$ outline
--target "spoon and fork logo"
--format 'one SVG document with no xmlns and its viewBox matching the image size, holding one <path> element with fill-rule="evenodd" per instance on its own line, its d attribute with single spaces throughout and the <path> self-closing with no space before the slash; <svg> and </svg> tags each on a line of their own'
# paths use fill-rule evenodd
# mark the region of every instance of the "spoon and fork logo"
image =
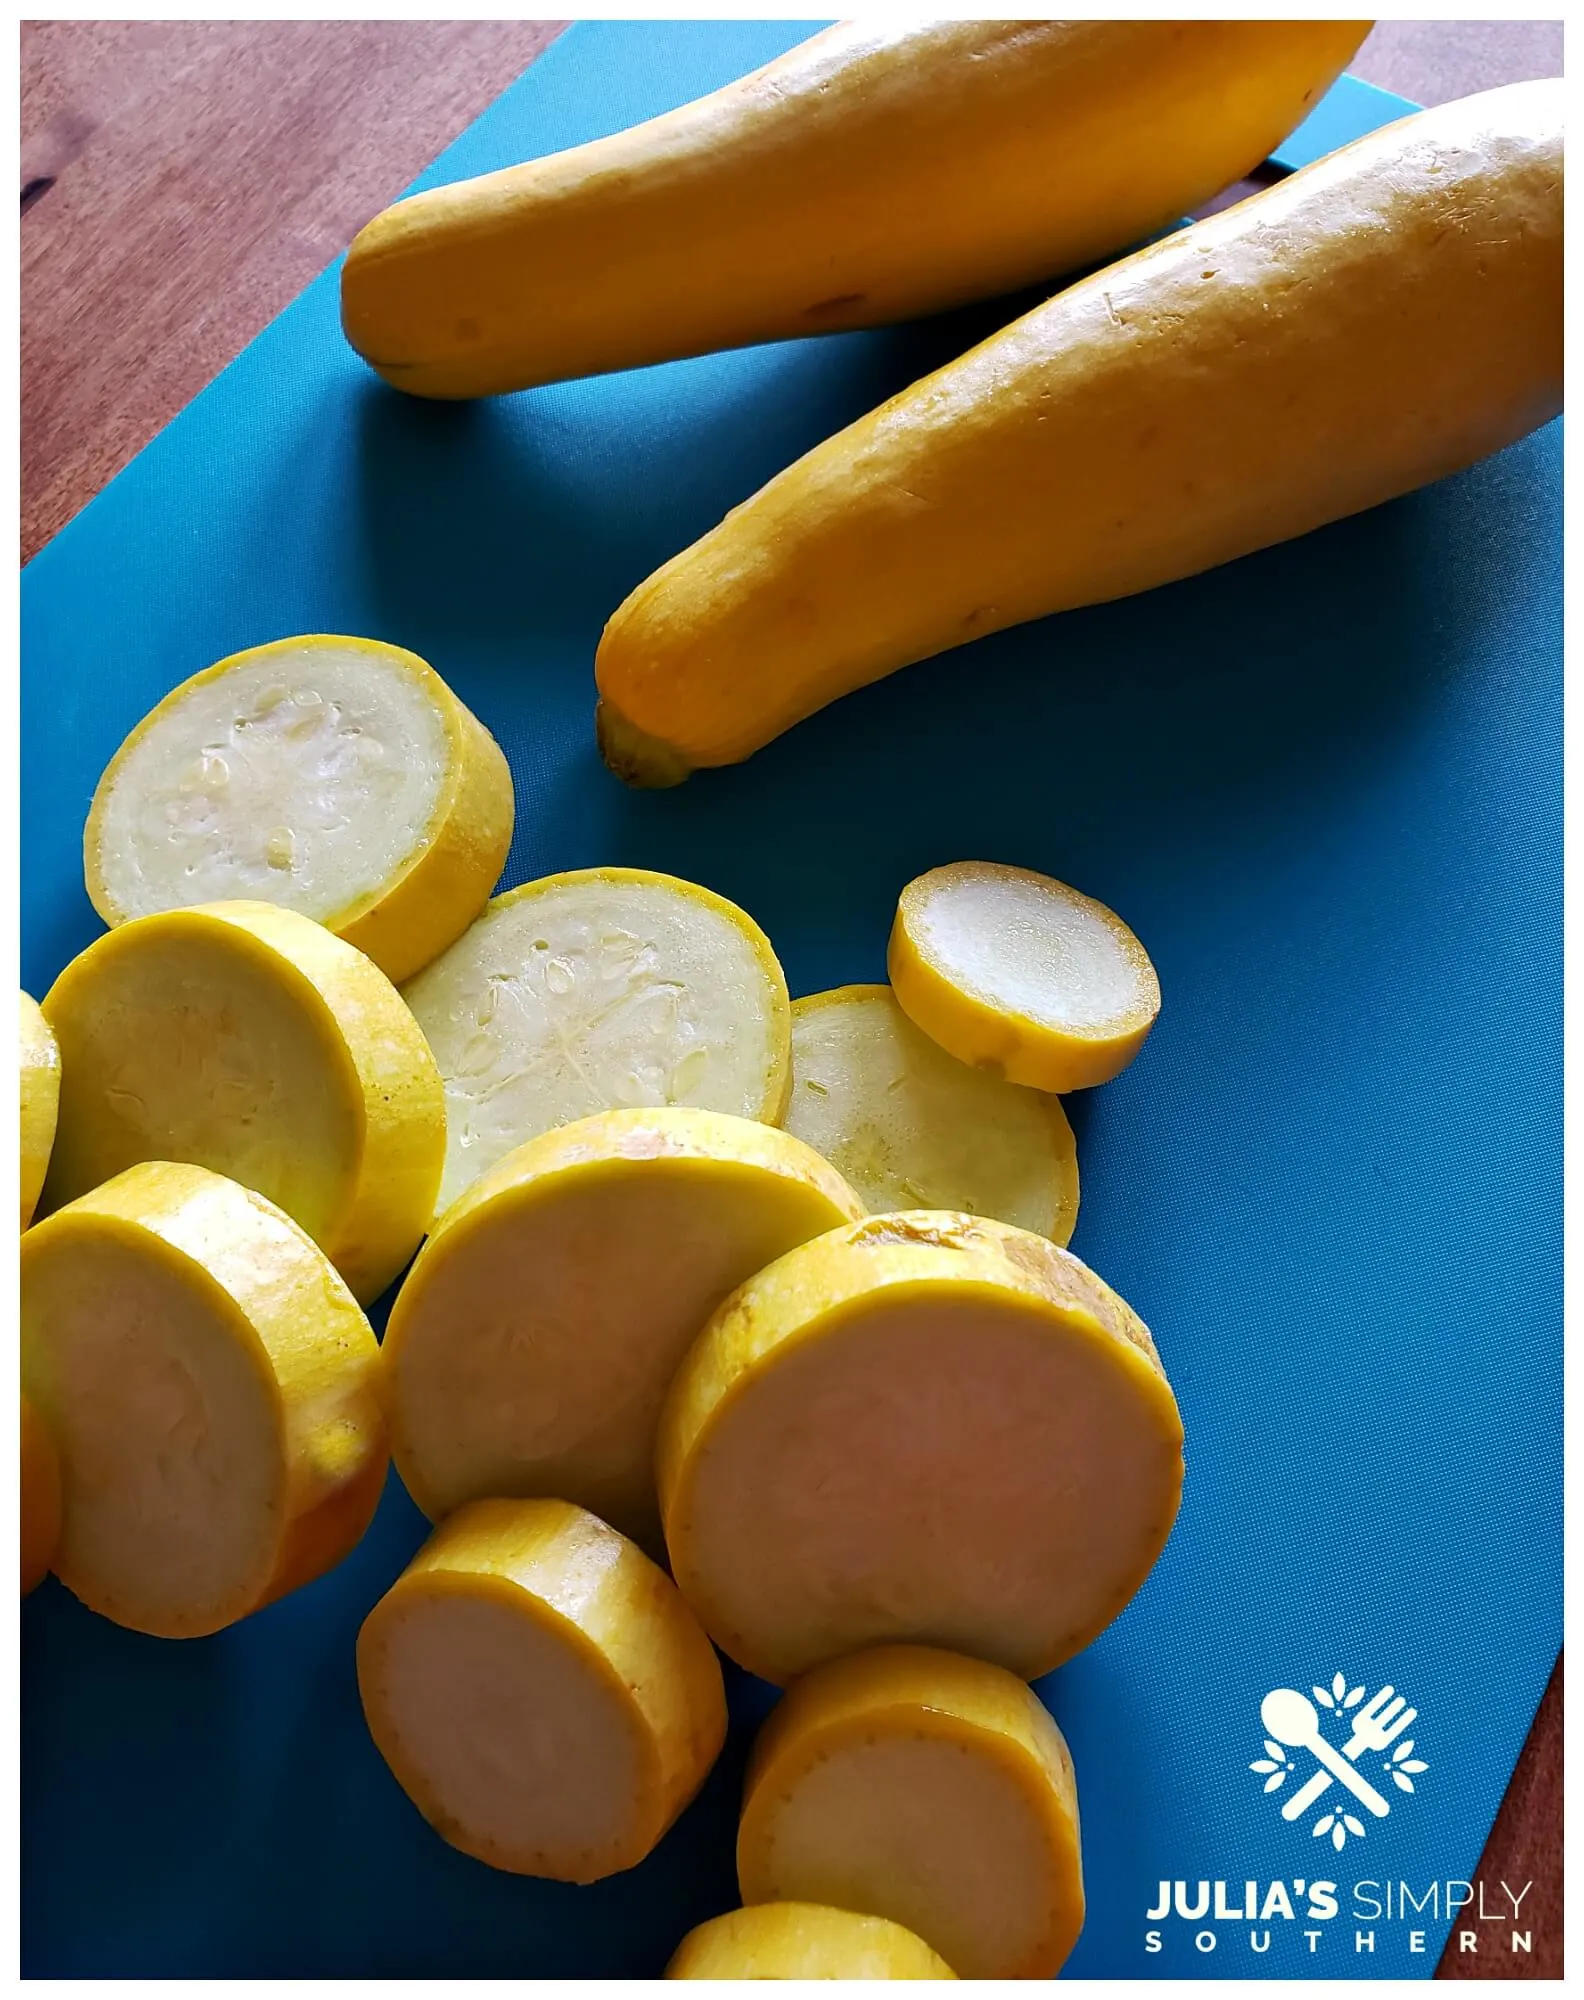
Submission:
<svg viewBox="0 0 1584 2000">
<path fill-rule="evenodd" d="M 1314 1684 L 1311 1697 L 1289 1688 L 1272 1689 L 1260 1705 L 1267 1755 L 1249 1766 L 1265 1778 L 1264 1791 L 1271 1794 L 1283 1788 L 1296 1769 L 1291 1752 L 1305 1751 L 1318 1767 L 1282 1804 L 1282 1818 L 1295 1822 L 1327 1793 L 1340 1786 L 1373 1817 L 1383 1820 L 1391 1811 L 1391 1800 L 1358 1768 L 1377 1755 L 1382 1758 L 1379 1774 L 1403 1794 L 1414 1792 L 1414 1777 L 1428 1767 L 1413 1755 L 1415 1744 L 1405 1733 L 1419 1713 L 1388 1684 L 1366 1701 L 1364 1685 L 1349 1686 L 1348 1677 L 1338 1672 L 1328 1687 Z M 1311 1830 L 1315 1837 L 1328 1837 L 1339 1852 L 1349 1837 L 1364 1838 L 1365 1823 L 1344 1805 L 1329 1800 Z M 1325 1734 L 1320 1711 L 1325 1710 L 1347 1725 L 1350 1732 L 1339 1745 Z"/>
</svg>

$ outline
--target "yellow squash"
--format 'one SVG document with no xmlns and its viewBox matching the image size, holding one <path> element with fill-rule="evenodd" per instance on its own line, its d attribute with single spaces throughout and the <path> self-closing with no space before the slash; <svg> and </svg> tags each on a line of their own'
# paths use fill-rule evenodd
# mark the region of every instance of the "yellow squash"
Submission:
<svg viewBox="0 0 1584 2000">
<path fill-rule="evenodd" d="M 956 1975 L 918 1936 L 888 1919 L 810 1903 L 774 1902 L 734 1910 L 698 1926 L 684 1938 L 666 1969 L 667 1979 L 713 1980 L 780 1979 L 820 1980 L 953 1979 Z"/>
<path fill-rule="evenodd" d="M 739 1887 L 747 1906 L 796 1900 L 876 1913 L 906 1927 L 967 1979 L 1050 1978 L 1067 1960 L 1085 1913 L 1076 1778 L 1065 1738 L 1032 1690 L 1003 1668 L 934 1647 L 895 1644 L 838 1658 L 801 1678 L 772 1712 L 753 1748 L 737 1845 Z"/>
<path fill-rule="evenodd" d="M 393 983 L 410 978 L 454 941 L 482 910 L 509 850 L 514 820 L 513 785 L 505 757 L 491 735 L 425 661 L 407 650 L 373 639 L 313 633 L 279 640 L 228 657 L 175 687 L 128 735 L 98 783 L 84 836 L 85 880 L 94 906 L 110 927 L 151 912 L 254 897 L 310 916 L 372 959 Z"/>
<path fill-rule="evenodd" d="M 1514 84 L 1407 118 L 1075 285 L 808 453 L 640 586 L 609 620 L 597 655 L 602 750 L 613 769 L 636 784 L 675 784 L 693 768 L 739 761 L 818 708 L 897 669 L 1009 625 L 1180 579 L 1361 510 L 1468 465 L 1554 417 L 1562 403 L 1562 83 Z"/>
<path fill-rule="evenodd" d="M 390 982 L 365 955 L 306 916 L 267 903 L 232 901 L 135 917 L 98 939 L 63 970 L 42 1005 L 62 1051 L 63 1090 L 42 1210 L 57 1209 L 141 1161 L 191 1161 L 241 1182 L 279 1205 L 320 1245 L 361 1302 L 376 1298 L 415 1251 L 432 1217 L 446 1149 L 442 1080 L 418 1025 Z"/>
<path fill-rule="evenodd" d="M 20 1126 L 20 1226 L 24 1231 L 30 1224 L 46 1175 L 53 1145 L 58 1114 L 61 1075 L 59 1046 L 54 1032 L 30 994 L 20 993 L 20 1073 L 19 1096 Z"/>
<path fill-rule="evenodd" d="M 512 1149 L 557 1127 L 617 1107 L 685 1105 L 779 1125 L 790 1085 L 789 1001 L 785 976 L 767 936 L 745 911 L 703 886 L 649 870 L 600 866 L 539 878 L 495 898 L 456 943 L 402 991 L 443 1077 L 448 1145 L 437 1199 L 442 1212 Z"/>
<path fill-rule="evenodd" d="M 587 1884 L 641 1863 L 697 1791 L 724 1743 L 726 1712 L 721 1670 L 708 1641 L 667 1575 L 615 1530 L 582 1509 L 561 1501 L 489 1499 L 459 1509 L 440 1526 L 364 1622 L 357 1645 L 357 1677 L 371 1734 L 399 1783 L 441 1836 L 466 1855 L 511 1872 Z"/>
<path fill-rule="evenodd" d="M 787 1253 L 733 1292 L 699 1335 L 674 1380 L 658 1433 L 656 1471 L 672 1575 L 712 1639 L 743 1668 L 778 1685 L 856 1649 L 901 1640 L 929 1641 L 1036 1678 L 1077 1653 L 1117 1616 L 1145 1580 L 1175 1520 L 1183 1474 L 1181 1419 L 1149 1332 L 1126 1303 L 1077 1259 L 1042 1236 L 965 1213 L 910 1211 L 841 1226 Z"/>
<path fill-rule="evenodd" d="M 21 1249 L 21 1357 L 24 1392 L 24 1551 L 32 1505 L 37 1549 L 79 1600 L 120 1625 L 174 1639 L 210 1634 L 324 1574 L 358 1543 L 380 1500 L 388 1458 L 377 1384 L 378 1344 L 350 1292 L 308 1235 L 265 1198 L 200 1166 L 149 1161 L 131 1168 L 28 1230 Z M 28 1468 L 39 1441 L 27 1435 L 29 1404 L 58 1449 L 60 1486 L 52 1523 L 47 1469 Z"/>
<path fill-rule="evenodd" d="M 755 1121 L 683 1107 L 607 1111 L 545 1133 L 510 1152 L 448 1208 L 402 1286 L 382 1346 L 382 1368 L 399 1472 L 416 1502 L 436 1521 L 474 1498 L 537 1495 L 578 1502 L 647 1546 L 661 1547 L 653 1471 L 656 1428 L 672 1376 L 706 1320 L 736 1286 L 794 1246 L 863 1214 L 862 1204 L 837 1173 L 802 1140 Z"/>
<path fill-rule="evenodd" d="M 888 965 L 898 1006 L 912 1024 L 979 1077 L 1052 1093 L 1091 1087 L 1116 1077 L 1140 1051 L 1161 1008 L 1159 979 L 1141 943 L 1123 921 L 1104 905 L 1037 871 L 984 862 L 959 862 L 929 870 L 903 888 L 888 947 Z"/>
<path fill-rule="evenodd" d="M 793 1004 L 793 1087 L 785 1128 L 832 1163 L 874 1214 L 913 1207 L 944 1209 L 987 1215 L 1067 1244 L 1077 1221 L 1079 1185 L 1075 1138 L 1058 1097 L 1031 1091 L 947 1052 L 943 1035 L 915 1026 L 888 985 L 852 985 L 802 998 Z"/>
<path fill-rule="evenodd" d="M 342 273 L 342 319 L 348 340 L 389 382 L 419 395 L 462 399 L 773 339 L 887 323 L 1074 269 L 1152 232 L 1243 175 L 1294 127 L 1359 46 L 1367 22 L 950 21 L 898 24 L 843 22 L 740 81 L 666 115 L 577 148 L 398 202 L 356 237 Z"/>
</svg>

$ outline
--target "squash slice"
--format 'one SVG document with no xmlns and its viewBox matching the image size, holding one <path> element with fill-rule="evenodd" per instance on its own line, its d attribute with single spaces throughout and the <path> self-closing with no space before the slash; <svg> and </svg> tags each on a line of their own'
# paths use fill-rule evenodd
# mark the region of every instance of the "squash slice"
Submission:
<svg viewBox="0 0 1584 2000">
<path fill-rule="evenodd" d="M 436 1520 L 467 1500 L 493 1496 L 557 1496 L 586 1506 L 657 1552 L 661 1547 L 653 1468 L 656 1427 L 675 1368 L 714 1310 L 734 1287 L 792 1247 L 863 1214 L 862 1205 L 832 1168 L 795 1137 L 728 1115 L 674 1108 L 603 1113 L 548 1133 L 511 1153 L 453 1204 L 418 1258 L 393 1307 L 382 1351 L 396 1463 L 415 1501 Z"/>
<path fill-rule="evenodd" d="M 800 1680 L 773 1712 L 754 1748 L 738 1842 L 739 1887 L 749 1905 L 796 1898 L 875 1912 L 909 1928 L 967 1979 L 1050 1978 L 1066 1960 L 1085 1916 L 1077 1798 L 1072 1762 L 1062 1733 L 1029 1687 L 997 1666 L 934 1649 L 897 1645 L 838 1660 Z"/>
<path fill-rule="evenodd" d="M 790 1084 L 789 1003 L 784 975 L 766 936 L 739 907 L 699 885 L 644 870 L 608 867 L 574 871 L 529 882 L 496 898 L 459 942 L 404 990 L 445 1079 L 449 1129 L 441 1208 L 511 1149 L 546 1131 L 606 1109 L 684 1105 L 779 1124 Z"/>
<path fill-rule="evenodd" d="M 937 867 L 903 890 L 889 945 L 888 965 L 897 1001 L 919 1029 L 962 1062 L 1040 1091 L 1061 1092 L 1097 1085 L 1115 1077 L 1139 1052 L 1159 1012 L 1162 997 L 1154 968 L 1134 933 L 1106 906 L 1034 871 L 976 861 Z"/>
<path fill-rule="evenodd" d="M 665 1972 L 668 1979 L 817 1979 L 821 1980 L 948 1979 L 956 1977 L 940 1957 L 912 1933 L 887 1919 L 809 1903 L 773 1902 L 732 1911 L 696 1927 L 680 1944 Z"/>
<path fill-rule="evenodd" d="M 657 1473 L 672 1573 L 717 1644 L 748 1670 L 780 1684 L 824 1661 L 869 1645 L 908 1639 L 971 1653 L 1032 1679 L 1079 1651 L 1125 1607 L 1164 1546 L 1178 1506 L 1182 1469 L 1181 1420 L 1148 1332 L 1124 1302 L 1069 1253 L 1031 1233 L 960 1213 L 909 1212 L 845 1226 L 794 1250 L 744 1285 L 720 1309 L 682 1364 L 661 1425 Z"/>
<path fill-rule="evenodd" d="M 359 1685 L 371 1734 L 399 1783 L 441 1836 L 463 1852 L 506 1871 L 585 1884 L 638 1865 L 701 1785 L 723 1742 L 727 1717 L 719 1665 L 703 1633 L 665 1574 L 611 1527 L 564 1501 L 486 1500 L 468 1506 L 445 1521 L 366 1620 L 356 1648 Z"/>
<path fill-rule="evenodd" d="M 944 1051 L 909 1020 L 886 985 L 853 985 L 799 999 L 792 1007 L 793 1088 L 785 1126 L 833 1162 L 876 1214 L 911 1208 L 949 1209 L 991 1216 L 1067 1244 L 1076 1222 L 1079 1188 L 1074 1135 L 1059 1102 L 971 1068 Z"/>
<path fill-rule="evenodd" d="M 356 1545 L 378 1505 L 388 1461 L 377 1391 L 377 1344 L 353 1296 L 319 1250 L 286 1215 L 256 1193 L 196 1165 L 149 1163 L 134 1167 L 29 1230 L 22 1241 L 21 1332 L 23 1388 L 56 1440 L 62 1472 L 62 1530 L 54 1567 L 65 1585 L 92 1609 L 126 1627 L 162 1637 L 192 1637 L 214 1632 L 327 1571 Z"/>
<path fill-rule="evenodd" d="M 255 899 L 284 905 L 320 922 L 372 958 L 394 982 L 410 977 L 459 936 L 484 905 L 504 863 L 513 828 L 513 788 L 507 761 L 491 736 L 425 661 L 402 648 L 364 638 L 305 634 L 233 654 L 181 684 L 137 725 L 112 759 L 95 792 L 83 843 L 88 896 L 107 924 L 194 904 Z"/>
<path fill-rule="evenodd" d="M 35 1001 L 24 991 L 20 996 L 20 1226 L 24 1230 L 30 1225 L 46 1175 L 57 1123 L 60 1088 L 60 1053 L 56 1037 Z"/>
<path fill-rule="evenodd" d="M 224 903 L 135 919 L 97 940 L 65 969 L 42 1004 L 62 1049 L 64 1087 L 44 1206 L 58 1208 L 141 1160 L 186 1160 L 234 1178 L 278 1204 L 319 1243 L 361 1302 L 376 1298 L 412 1255 L 430 1221 L 445 1149 L 442 1084 L 422 1034 L 395 989 L 369 959 L 306 917 L 268 904 Z"/>
</svg>

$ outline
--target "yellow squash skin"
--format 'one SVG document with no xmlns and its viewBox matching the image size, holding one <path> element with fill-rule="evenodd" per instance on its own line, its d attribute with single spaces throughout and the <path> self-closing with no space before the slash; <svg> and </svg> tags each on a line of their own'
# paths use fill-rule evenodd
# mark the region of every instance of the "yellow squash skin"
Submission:
<svg viewBox="0 0 1584 2000">
<path fill-rule="evenodd" d="M 24 1386 L 58 1440 L 63 1482 L 63 1529 L 55 1567 L 65 1585 L 93 1609 L 120 1624 L 165 1638 L 195 1637 L 220 1629 L 320 1576 L 350 1552 L 367 1528 L 382 1493 L 389 1455 L 377 1384 L 378 1347 L 368 1322 L 326 1258 L 297 1225 L 265 1198 L 199 1166 L 153 1162 L 131 1168 L 27 1231 L 22 1248 L 22 1359 Z M 103 1476 L 77 1449 L 72 1403 L 62 1404 L 52 1360 L 51 1322 L 38 1308 L 34 1273 L 66 1267 L 102 1242 L 118 1243 L 201 1299 L 261 1385 L 275 1420 L 278 1468 L 269 1534 L 260 1536 L 252 1573 L 238 1575 L 227 1600 L 190 1614 L 158 1615 L 118 1594 L 108 1579 L 78 1561 L 73 1539 L 73 1488 Z M 185 1438 L 171 1441 L 168 1449 L 188 1449 Z"/>
<path fill-rule="evenodd" d="M 398 993 L 371 960 L 312 920 L 274 905 L 238 900 L 136 918 L 101 937 L 64 969 L 42 1007 L 62 1046 L 64 1090 L 43 1207 L 55 1209 L 139 1160 L 164 1157 L 186 1136 L 196 1163 L 249 1179 L 309 1229 L 361 1302 L 374 1300 L 412 1255 L 431 1220 L 444 1157 L 444 1088 L 424 1037 Z M 313 1058 L 310 1074 L 269 1076 L 256 1084 L 265 1100 L 257 1121 L 279 1131 L 301 1093 L 321 1107 L 333 1100 L 344 1143 L 334 1161 L 315 1161 L 299 1147 L 246 1151 L 252 1128 L 222 1116 L 227 1090 L 237 1090 L 227 1049 L 247 1042 L 243 1024 L 205 1009 L 205 967 L 234 968 L 252 991 L 276 990 Z M 169 950 L 188 968 L 181 1018 L 148 1022 L 150 1062 L 131 1080 L 116 1067 L 127 1055 L 120 1000 L 136 967 Z"/>
<path fill-rule="evenodd" d="M 665 1978 L 701 1980 L 780 1979 L 863 1980 L 898 1979 L 955 1979 L 952 1969 L 914 1933 L 887 1919 L 809 1903 L 773 1902 L 732 1911 L 696 1927 L 683 1940 L 668 1965 Z"/>
<path fill-rule="evenodd" d="M 100 779 L 84 831 L 84 857 L 86 890 L 97 912 L 111 928 L 128 918 L 105 879 L 105 818 L 115 783 L 130 754 L 194 689 L 226 677 L 235 668 L 280 656 L 287 661 L 317 650 L 361 654 L 391 665 L 419 686 L 443 722 L 449 750 L 446 779 L 427 824 L 413 828 L 413 846 L 395 876 L 318 920 L 372 960 L 394 984 L 412 977 L 456 939 L 483 909 L 509 850 L 514 823 L 514 796 L 509 764 L 492 736 L 428 663 L 406 649 L 355 636 L 312 634 L 282 639 L 226 658 L 180 684 L 131 731 Z"/>
<path fill-rule="evenodd" d="M 954 1962 L 962 1978 L 1050 1978 L 1061 1968 L 1078 1936 L 1085 1913 L 1076 1779 L 1068 1747 L 1056 1723 L 1026 1684 L 998 1666 L 937 1648 L 899 1644 L 860 1652 L 813 1670 L 790 1688 L 761 1731 L 751 1756 L 737 1846 L 739 1885 L 746 1905 L 812 1893 L 808 1881 L 785 1881 L 777 1850 L 777 1823 L 800 1784 L 827 1761 L 900 1739 L 953 1743 L 968 1758 L 991 1761 L 1014 1783 L 1043 1847 L 1044 1934 L 1023 1963 L 977 1961 L 968 1943 L 959 1941 Z M 952 1910 L 878 1857 L 863 1856 L 860 1865 L 867 1879 L 828 1880 L 821 1893 L 833 1898 L 840 1889 L 910 1927 L 943 1954 L 950 1936 L 973 1936 L 973 1909 Z"/>
<path fill-rule="evenodd" d="M 53 1564 L 60 1539 L 62 1508 L 61 1478 L 58 1454 L 48 1427 L 25 1393 L 21 1398 L 20 1466 L 21 1478 L 20 1529 L 21 1593 L 25 1597 L 41 1582 Z"/>
<path fill-rule="evenodd" d="M 56 1130 L 61 1078 L 60 1053 L 56 1037 L 36 1002 L 24 991 L 20 996 L 20 1075 L 19 1098 L 20 1124 L 20 1228 L 26 1231 L 32 1219 L 46 1176 Z"/>
<path fill-rule="evenodd" d="M 431 398 L 470 398 L 750 343 L 877 324 L 935 310 L 1072 269 L 1139 239 L 1238 179 L 1298 123 L 1362 42 L 1368 22 L 949 21 L 898 25 L 842 22 L 726 88 L 624 132 L 537 161 L 404 199 L 375 219 L 353 241 L 342 277 L 342 323 L 349 343 L 395 386 Z"/>
<path fill-rule="evenodd" d="M 634 1545 L 587 1511 L 557 1500 L 484 1500 L 467 1505 L 443 1522 L 364 1623 L 356 1648 L 359 1684 L 370 1733 L 405 1791 L 446 1841 L 498 1869 L 587 1883 L 638 1864 L 694 1796 L 725 1741 L 726 1711 L 721 1671 L 711 1646 L 667 1576 Z M 607 1694 L 641 1748 L 640 1774 L 625 1823 L 596 1852 L 503 1851 L 449 1815 L 396 1727 L 383 1664 L 400 1620 L 415 1602 L 450 1596 L 492 1600 L 549 1632 Z M 514 1774 L 509 1759 L 501 1759 L 508 1783 Z"/>
<path fill-rule="evenodd" d="M 808 453 L 643 583 L 612 616 L 598 649 L 599 733 L 608 764 L 633 784 L 675 784 L 692 768 L 737 762 L 822 706 L 899 668 L 1026 619 L 1141 592 L 1306 532 L 1463 468 L 1551 419 L 1562 405 L 1562 84 L 1548 81 L 1512 85 L 1409 117 L 1081 281 Z"/>
</svg>

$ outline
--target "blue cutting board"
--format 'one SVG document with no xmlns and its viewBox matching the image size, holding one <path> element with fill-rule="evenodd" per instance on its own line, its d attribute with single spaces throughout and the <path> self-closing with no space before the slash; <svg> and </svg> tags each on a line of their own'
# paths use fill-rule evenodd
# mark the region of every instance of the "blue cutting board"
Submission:
<svg viewBox="0 0 1584 2000">
<path fill-rule="evenodd" d="M 1123 1078 L 1072 1103 L 1085 1184 L 1075 1247 L 1155 1328 L 1185 1414 L 1189 1473 L 1180 1524 L 1153 1577 L 1117 1625 L 1040 1689 L 1070 1737 L 1080 1779 L 1090 1908 L 1073 1975 L 1408 1976 L 1430 1972 L 1446 1930 L 1446 1883 L 1470 1878 L 1560 1641 L 1560 1034 L 1561 452 L 1555 427 L 1432 489 L 1187 583 L 997 636 L 846 699 L 742 765 L 658 795 L 627 792 L 593 748 L 591 661 L 602 622 L 633 586 L 796 455 L 1007 315 L 1005 304 L 914 327 L 773 346 L 453 408 L 406 401 L 373 379 L 339 339 L 335 271 L 323 276 L 34 561 L 23 578 L 23 970 L 37 993 L 98 930 L 81 886 L 80 831 L 95 779 L 127 728 L 180 678 L 241 646 L 307 629 L 377 634 L 427 655 L 501 738 L 515 770 L 520 817 L 505 882 L 586 863 L 636 863 L 695 877 L 746 905 L 776 940 L 795 993 L 879 976 L 895 894 L 920 869 L 968 856 L 1047 869 L 1118 908 L 1148 944 L 1166 995 L 1158 1031 Z M 223 1635 L 182 1644 L 139 1637 L 92 1617 L 51 1580 L 24 1609 L 23 1969 L 32 1976 L 656 1975 L 685 1929 L 734 1903 L 732 1837 L 745 1748 L 772 1692 L 733 1674 L 733 1739 L 701 1797 L 641 1869 L 585 1890 L 508 1877 L 450 1851 L 399 1793 L 362 1727 L 352 1664 L 357 1625 L 421 1540 L 423 1523 L 394 1481 L 371 1534 L 334 1575 Z M 447 181 L 599 136 L 718 86 L 794 43 L 810 23 L 582 24 L 564 37 L 424 177 Z M 1259 1704 L 1272 1687 L 1329 1685 L 1393 1684 L 1418 1708 L 1411 1795 L 1363 1761 L 1392 1808 L 1343 1848 L 1280 1815 L 1305 1766 L 1267 1795 Z M 1344 82 L 1280 157 L 1290 165 L 1407 107 Z M 1147 1915 L 1172 1880 L 1239 1912 L 1285 1885 L 1269 1919 Z"/>
</svg>

